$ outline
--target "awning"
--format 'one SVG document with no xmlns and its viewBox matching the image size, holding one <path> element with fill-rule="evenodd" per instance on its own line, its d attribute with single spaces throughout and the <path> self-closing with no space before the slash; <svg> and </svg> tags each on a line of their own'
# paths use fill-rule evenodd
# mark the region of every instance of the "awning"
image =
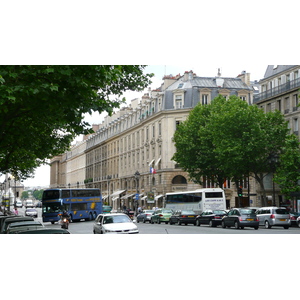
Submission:
<svg viewBox="0 0 300 300">
<path fill-rule="evenodd" d="M 149 167 L 152 165 L 155 160 L 154 158 L 149 164 Z"/>
<path fill-rule="evenodd" d="M 146 200 L 147 198 L 147 196 L 145 196 L 140 199 L 142 200 Z"/>
<path fill-rule="evenodd" d="M 127 190 L 119 190 L 110 195 L 110 197 L 113 197 L 111 198 L 118 196 Z"/>
<path fill-rule="evenodd" d="M 160 158 L 156 161 L 155 166 L 157 166 L 161 160 L 161 158 Z"/>
<path fill-rule="evenodd" d="M 163 195 L 159 195 L 155 197 L 155 200 L 158 200 L 159 198 L 163 197 Z"/>
</svg>

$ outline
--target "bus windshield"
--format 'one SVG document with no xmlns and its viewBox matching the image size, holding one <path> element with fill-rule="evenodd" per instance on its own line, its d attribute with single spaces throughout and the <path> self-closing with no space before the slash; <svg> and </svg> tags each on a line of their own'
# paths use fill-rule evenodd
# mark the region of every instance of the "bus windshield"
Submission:
<svg viewBox="0 0 300 300">
<path fill-rule="evenodd" d="M 45 203 L 43 206 L 43 210 L 42 208 L 43 213 L 51 213 L 56 212 L 54 213 L 58 212 L 57 213 L 62 211 L 63 209 L 62 205 L 57 203 Z"/>
<path fill-rule="evenodd" d="M 45 200 L 58 199 L 60 198 L 60 194 L 59 192 L 61 191 L 57 190 L 47 190 L 43 192 L 43 195 L 42 199 Z"/>
</svg>

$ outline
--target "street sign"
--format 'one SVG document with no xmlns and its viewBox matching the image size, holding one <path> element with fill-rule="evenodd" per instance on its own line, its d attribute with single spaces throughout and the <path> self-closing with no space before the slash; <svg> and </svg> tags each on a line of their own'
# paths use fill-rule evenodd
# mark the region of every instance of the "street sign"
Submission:
<svg viewBox="0 0 300 300">
<path fill-rule="evenodd" d="M 136 201 L 140 200 L 139 199 L 139 195 L 140 194 L 136 193 L 135 198 Z"/>
</svg>

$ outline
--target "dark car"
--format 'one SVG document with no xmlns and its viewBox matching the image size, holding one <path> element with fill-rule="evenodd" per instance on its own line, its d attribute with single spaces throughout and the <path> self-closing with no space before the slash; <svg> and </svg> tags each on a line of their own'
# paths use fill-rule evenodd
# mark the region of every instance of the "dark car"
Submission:
<svg viewBox="0 0 300 300">
<path fill-rule="evenodd" d="M 6 218 L 3 222 L 0 233 L 2 234 L 6 234 L 6 232 L 8 225 L 14 222 L 31 221 L 35 220 L 31 217 L 26 217 L 16 216 L 14 217 Z"/>
<path fill-rule="evenodd" d="M 42 229 L 29 230 L 17 232 L 17 234 L 70 234 L 70 232 L 68 230 L 59 228 L 50 228 L 52 229 L 46 228 L 40 228 Z"/>
<path fill-rule="evenodd" d="M 227 212 L 224 210 L 205 210 L 207 211 L 203 211 L 196 219 L 196 225 L 199 226 L 202 224 L 207 224 L 211 227 L 215 227 L 221 224 L 223 217 L 227 215 Z"/>
<path fill-rule="evenodd" d="M 288 213 L 290 214 L 291 226 L 298 226 L 297 220 L 300 215 L 300 214 L 299 212 L 291 211 Z"/>
<path fill-rule="evenodd" d="M 150 224 L 151 217 L 154 211 L 155 210 L 144 210 L 143 212 L 137 215 L 137 223 L 141 222 L 146 223 L 148 221 Z"/>
<path fill-rule="evenodd" d="M 224 216 L 221 222 L 223 228 L 230 227 L 234 226 L 237 229 L 241 228 L 242 229 L 245 227 L 253 227 L 256 231 L 259 227 L 259 223 L 258 219 L 256 215 L 253 211 L 252 209 L 239 208 L 235 208 L 231 210 L 230 210 L 226 216 Z"/>
<path fill-rule="evenodd" d="M 196 225 L 196 219 L 197 215 L 194 211 L 186 210 L 176 210 L 171 216 L 169 221 L 170 223 L 170 225 L 177 223 L 179 224 L 177 225 L 186 224 L 184 225 L 192 224 Z"/>
</svg>

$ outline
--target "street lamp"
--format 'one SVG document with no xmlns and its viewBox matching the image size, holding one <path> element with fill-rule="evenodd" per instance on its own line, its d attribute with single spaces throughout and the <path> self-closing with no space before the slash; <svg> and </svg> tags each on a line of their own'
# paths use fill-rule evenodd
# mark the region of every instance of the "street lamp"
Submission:
<svg viewBox="0 0 300 300">
<path fill-rule="evenodd" d="M 272 173 L 272 198 L 273 206 L 276 206 L 275 199 L 275 187 L 274 178 L 274 174 L 276 170 L 276 165 L 278 164 L 279 160 L 279 156 L 275 153 L 271 153 L 268 158 L 268 162 L 270 165 Z"/>
<path fill-rule="evenodd" d="M 137 216 L 138 203 L 139 199 L 139 182 L 140 174 L 137 170 L 134 175 L 134 176 L 136 180 L 136 193 L 135 200 L 136 216 Z"/>
<path fill-rule="evenodd" d="M 112 176 L 108 175 L 107 176 L 107 183 L 108 181 L 107 186 L 107 194 L 108 192 L 107 200 L 109 206 L 110 204 L 110 200 L 109 189 L 110 181 L 112 178 Z"/>
</svg>

